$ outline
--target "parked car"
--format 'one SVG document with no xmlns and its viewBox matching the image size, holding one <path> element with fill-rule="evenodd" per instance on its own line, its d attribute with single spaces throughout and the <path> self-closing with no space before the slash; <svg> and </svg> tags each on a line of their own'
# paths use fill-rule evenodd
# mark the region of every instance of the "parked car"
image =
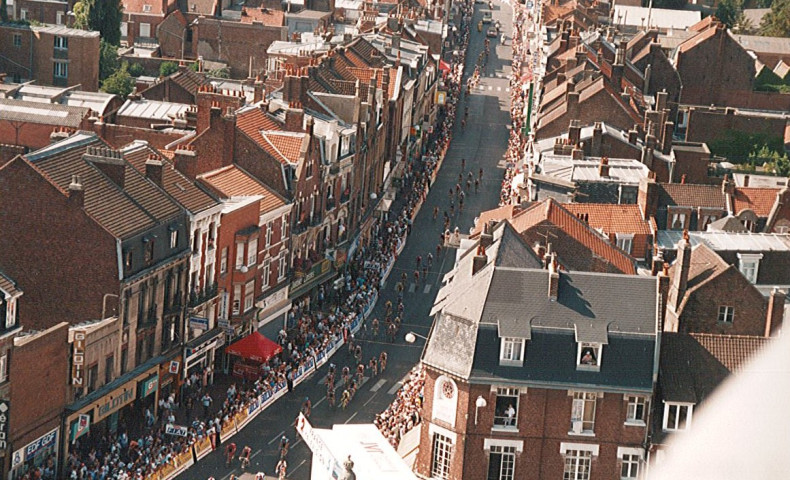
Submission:
<svg viewBox="0 0 790 480">
<path fill-rule="evenodd" d="M 497 37 L 498 35 L 498 30 L 494 27 L 492 26 L 487 29 L 487 36 L 490 37 Z"/>
<path fill-rule="evenodd" d="M 489 11 L 488 11 L 484 13 L 484 15 L 482 21 L 485 24 L 487 24 L 492 22 L 492 13 Z"/>
</svg>

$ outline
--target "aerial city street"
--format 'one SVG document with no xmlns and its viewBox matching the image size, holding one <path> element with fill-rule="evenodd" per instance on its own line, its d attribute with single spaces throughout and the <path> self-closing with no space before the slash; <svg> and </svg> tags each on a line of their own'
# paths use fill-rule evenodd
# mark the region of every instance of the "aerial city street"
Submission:
<svg viewBox="0 0 790 480">
<path fill-rule="evenodd" d="M 18 0 L 0 2 L 0 473 L 7 480 L 417 480 L 783 478 L 790 417 L 781 401 L 790 391 L 790 348 L 782 330 L 790 311 L 790 123 L 790 2 L 783 0 L 624 1 L 566 0 Z M 748 431 L 732 442 L 733 410 Z"/>
</svg>

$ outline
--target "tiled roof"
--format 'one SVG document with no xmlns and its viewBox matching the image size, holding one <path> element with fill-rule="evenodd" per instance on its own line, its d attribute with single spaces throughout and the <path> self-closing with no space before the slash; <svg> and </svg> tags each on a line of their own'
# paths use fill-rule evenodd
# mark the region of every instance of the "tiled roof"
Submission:
<svg viewBox="0 0 790 480">
<path fill-rule="evenodd" d="M 265 25 L 270 26 L 284 26 L 285 13 L 281 10 L 266 8 L 251 8 L 243 7 L 241 15 L 241 23 L 247 23 L 260 22 Z"/>
<path fill-rule="evenodd" d="M 286 204 L 285 200 L 272 190 L 262 183 L 257 180 L 242 169 L 234 165 L 232 165 L 198 176 L 199 179 L 222 196 L 226 197 L 259 195 L 264 196 L 260 203 L 260 212 L 263 213 L 269 212 L 281 207 Z"/>
<path fill-rule="evenodd" d="M 163 164 L 163 183 L 162 187 L 168 194 L 185 208 L 192 213 L 197 213 L 219 204 L 211 196 L 199 188 L 188 178 L 175 169 L 172 163 L 159 154 L 157 150 L 145 144 L 133 143 L 123 149 L 124 157 L 136 170 L 145 175 L 146 168 L 145 164 L 150 155 L 155 155 Z"/>
<path fill-rule="evenodd" d="M 22 293 L 22 292 L 13 280 L 0 271 L 0 290 L 1 290 L 11 296 L 15 296 Z"/>
<path fill-rule="evenodd" d="M 211 84 L 204 75 L 194 71 L 190 68 L 186 68 L 178 71 L 171 75 L 171 80 L 189 92 L 193 95 L 197 95 L 198 86 Z"/>
<path fill-rule="evenodd" d="M 48 104 L 18 100 L 0 98 L 0 121 L 32 123 L 51 125 L 56 125 L 70 127 L 79 127 L 89 108 L 52 104 Z"/>
<path fill-rule="evenodd" d="M 213 16 L 217 7 L 218 0 L 187 0 L 186 13 L 198 15 L 204 15 Z"/>
<path fill-rule="evenodd" d="M 166 12 L 162 7 L 166 4 L 160 0 L 122 0 L 123 13 L 130 13 L 150 15 L 162 15 Z M 148 11 L 144 11 L 144 6 L 148 6 L 150 8 Z"/>
<path fill-rule="evenodd" d="M 685 184 L 660 184 L 659 195 L 659 206 L 668 206 L 704 207 L 726 209 L 726 199 L 721 187 L 713 185 Z"/>
<path fill-rule="evenodd" d="M 585 215 L 584 221 L 592 228 L 601 230 L 607 234 L 621 233 L 626 234 L 651 234 L 647 220 L 643 219 L 638 204 L 605 204 L 583 203 L 571 203 L 562 205 L 567 210 L 578 217 Z"/>
<path fill-rule="evenodd" d="M 607 262 L 621 272 L 631 274 L 636 274 L 635 260 L 605 239 L 588 225 L 550 198 L 528 208 L 524 211 L 517 214 L 509 221 L 518 232 L 522 234 L 544 222 L 548 222 L 554 225 L 589 250 L 596 256 Z"/>
<path fill-rule="evenodd" d="M 305 132 L 284 132 L 278 122 L 270 117 L 259 108 L 251 108 L 237 114 L 237 128 L 247 135 L 270 155 L 282 163 L 287 164 L 298 164 L 301 158 L 303 144 L 309 140 Z"/>
<path fill-rule="evenodd" d="M 494 209 L 481 212 L 479 216 L 476 224 L 472 232 L 473 236 L 482 232 L 484 226 L 490 221 L 500 222 L 502 220 L 509 219 L 511 218 L 522 210 L 521 206 L 517 205 L 506 205 Z"/>
<path fill-rule="evenodd" d="M 720 256 L 707 246 L 702 243 L 692 248 L 691 255 L 691 262 L 689 268 L 689 274 L 685 296 L 687 297 L 697 289 L 729 268 L 730 265 L 725 262 Z M 676 269 L 680 267 L 675 263 L 670 270 L 670 277 L 674 276 Z"/>
<path fill-rule="evenodd" d="M 43 172 L 60 188 L 66 190 L 72 179 L 72 175 L 79 175 L 84 189 L 84 210 L 111 233 L 119 238 L 124 238 L 150 228 L 179 214 L 182 210 L 179 205 L 147 179 L 124 161 L 124 188 L 119 187 L 91 161 L 85 158 L 89 147 L 101 149 L 105 152 L 111 151 L 108 145 L 93 133 L 80 132 L 67 139 L 26 155 L 27 159 Z"/>
<path fill-rule="evenodd" d="M 759 217 L 768 217 L 776 201 L 778 189 L 770 188 L 736 187 L 733 197 L 733 208 L 736 215 L 747 209 L 751 210 Z"/>
</svg>

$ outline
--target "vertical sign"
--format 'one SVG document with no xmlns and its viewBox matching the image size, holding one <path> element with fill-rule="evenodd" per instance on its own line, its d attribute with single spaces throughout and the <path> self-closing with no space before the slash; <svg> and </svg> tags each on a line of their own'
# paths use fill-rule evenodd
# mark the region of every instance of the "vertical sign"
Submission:
<svg viewBox="0 0 790 480">
<path fill-rule="evenodd" d="M 86 341 L 86 333 L 83 331 L 75 331 L 73 338 L 72 378 L 72 385 L 76 387 L 82 387 L 84 383 L 85 345 Z"/>
<path fill-rule="evenodd" d="M 10 409 L 10 402 L 7 400 L 0 400 L 0 450 L 6 450 L 8 447 L 8 428 Z"/>
</svg>

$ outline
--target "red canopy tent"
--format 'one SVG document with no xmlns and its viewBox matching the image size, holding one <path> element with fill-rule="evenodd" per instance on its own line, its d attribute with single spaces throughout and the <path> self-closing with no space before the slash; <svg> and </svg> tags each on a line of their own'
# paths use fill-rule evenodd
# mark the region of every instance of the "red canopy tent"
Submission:
<svg viewBox="0 0 790 480">
<path fill-rule="evenodd" d="M 256 362 L 261 363 L 265 362 L 282 351 L 282 347 L 278 344 L 256 331 L 250 335 L 230 345 L 225 349 L 226 353 Z"/>
</svg>

